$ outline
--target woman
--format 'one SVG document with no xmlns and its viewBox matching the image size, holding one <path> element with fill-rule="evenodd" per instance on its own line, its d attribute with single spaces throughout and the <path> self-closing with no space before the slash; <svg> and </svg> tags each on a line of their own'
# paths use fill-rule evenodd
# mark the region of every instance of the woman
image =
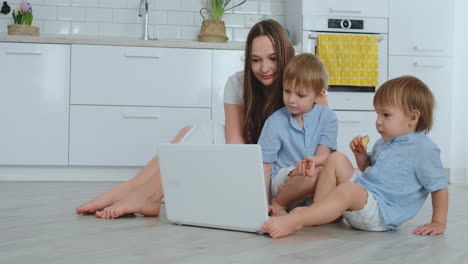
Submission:
<svg viewBox="0 0 468 264">
<path fill-rule="evenodd" d="M 227 144 L 256 144 L 259 137 L 261 130 L 266 119 L 271 113 L 284 106 L 282 98 L 282 77 L 285 66 L 294 55 L 294 50 L 283 27 L 274 20 L 264 20 L 253 26 L 248 35 L 246 43 L 244 72 L 237 73 L 230 77 L 226 85 L 224 98 L 225 118 L 224 137 Z M 159 160 L 157 155 L 133 178 L 100 195 L 91 201 L 80 206 L 75 210 L 79 214 L 88 214 L 92 213 L 101 218 L 114 218 L 131 213 L 140 213 L 146 216 L 158 216 L 160 209 L 160 202 L 163 197 Z M 184 127 L 171 142 L 176 143 L 182 142 L 201 143 L 200 138 L 207 137 L 206 142 L 213 142 L 213 136 L 203 132 L 205 124 L 194 127 Z M 217 129 L 209 129 L 214 132 Z"/>
</svg>

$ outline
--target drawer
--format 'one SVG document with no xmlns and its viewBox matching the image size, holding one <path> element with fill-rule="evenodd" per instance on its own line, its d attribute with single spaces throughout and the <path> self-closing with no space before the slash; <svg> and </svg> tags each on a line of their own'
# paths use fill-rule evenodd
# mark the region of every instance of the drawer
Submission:
<svg viewBox="0 0 468 264">
<path fill-rule="evenodd" d="M 95 46 L 91 45 L 72 45 L 71 104 L 105 105 L 160 106 L 187 107 L 211 107 L 211 64 L 212 50 L 140 47 Z"/>
<path fill-rule="evenodd" d="M 330 0 L 326 1 L 318 0 L 303 0 L 303 15 L 325 15 L 337 17 L 379 17 L 388 18 L 388 0 L 356 0 L 352 1 L 342 0 Z"/>
<path fill-rule="evenodd" d="M 171 141 L 183 126 L 195 124 L 202 120 L 211 120 L 210 109 L 198 108 L 173 108 L 139 107 L 95 106 L 72 106 L 70 108 L 70 165 L 111 166 L 143 166 L 157 154 L 159 143 Z"/>
<path fill-rule="evenodd" d="M 338 151 L 345 153 L 350 160 L 354 167 L 357 168 L 355 160 L 354 155 L 350 149 L 349 145 L 352 139 L 356 136 L 360 135 L 362 136 L 367 135 L 371 138 L 367 148 L 367 152 L 371 151 L 374 144 L 379 138 L 380 140 L 380 135 L 377 131 L 375 125 L 376 118 L 377 116 L 375 112 L 367 111 L 335 111 L 339 122 L 338 137 Z"/>
</svg>

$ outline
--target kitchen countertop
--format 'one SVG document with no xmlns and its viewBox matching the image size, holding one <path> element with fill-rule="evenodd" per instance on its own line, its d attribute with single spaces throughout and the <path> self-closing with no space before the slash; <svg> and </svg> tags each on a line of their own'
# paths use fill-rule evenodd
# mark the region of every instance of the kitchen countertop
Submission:
<svg viewBox="0 0 468 264">
<path fill-rule="evenodd" d="M 215 43 L 184 40 L 144 40 L 124 39 L 102 38 L 81 38 L 73 37 L 51 36 L 39 36 L 41 37 L 23 36 L 0 35 L 0 42 L 32 43 L 53 44 L 72 44 L 95 45 L 129 46 L 144 47 L 154 47 L 177 48 L 208 49 L 233 50 L 243 50 L 245 46 L 244 42 L 229 41 L 226 43 Z"/>
</svg>

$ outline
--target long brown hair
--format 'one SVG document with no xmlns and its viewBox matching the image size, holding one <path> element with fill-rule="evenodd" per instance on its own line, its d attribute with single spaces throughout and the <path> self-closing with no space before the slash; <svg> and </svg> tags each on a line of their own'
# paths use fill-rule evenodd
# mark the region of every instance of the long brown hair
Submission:
<svg viewBox="0 0 468 264">
<path fill-rule="evenodd" d="M 283 73 L 287 63 L 294 55 L 294 50 L 285 30 L 279 23 L 273 20 L 265 20 L 259 22 L 252 27 L 247 37 L 245 53 L 244 83 L 243 92 L 243 101 L 245 108 L 243 123 L 243 136 L 247 144 L 256 144 L 266 119 L 270 115 L 275 111 L 284 106 L 282 97 L 283 89 L 282 83 Z M 276 54 L 277 68 L 274 83 L 267 88 L 259 81 L 255 77 L 252 72 L 251 65 L 251 59 L 252 43 L 255 38 L 261 36 L 265 36 L 269 37 L 274 47 Z"/>
</svg>

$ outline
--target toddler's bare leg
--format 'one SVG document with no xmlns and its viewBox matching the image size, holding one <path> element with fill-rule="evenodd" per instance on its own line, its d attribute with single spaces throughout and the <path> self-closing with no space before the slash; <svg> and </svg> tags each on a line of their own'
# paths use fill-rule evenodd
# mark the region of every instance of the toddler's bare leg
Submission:
<svg viewBox="0 0 468 264">
<path fill-rule="evenodd" d="M 314 203 L 318 201 L 322 200 L 340 184 L 348 181 L 353 177 L 354 169 L 351 163 L 344 153 L 338 152 L 333 152 L 328 158 L 320 174 L 320 176 L 317 182 L 314 199 Z"/>
<path fill-rule="evenodd" d="M 147 182 L 154 177 L 154 182 L 160 182 L 154 186 L 154 191 L 157 192 L 161 197 L 162 191 L 159 160 L 158 156 L 156 156 L 135 176 L 129 180 L 120 184 L 113 188 L 101 194 L 92 200 L 85 203 L 76 208 L 76 214 L 92 214 L 116 203 L 126 197 L 130 195 L 133 191 L 138 189 L 141 185 Z M 181 129 L 177 136 L 172 141 L 172 143 L 178 143 L 187 133 L 192 127 L 188 126 Z"/>
<path fill-rule="evenodd" d="M 285 183 L 276 196 L 272 198 L 271 204 L 274 215 L 278 216 L 286 214 L 285 208 L 293 202 L 296 201 L 308 199 L 313 197 L 317 183 L 318 176 L 322 168 L 321 167 L 317 167 L 313 176 L 303 176 L 289 177 Z"/>
<path fill-rule="evenodd" d="M 262 228 L 269 233 L 272 238 L 277 238 L 292 235 L 304 226 L 311 226 L 329 223 L 341 215 L 347 210 L 353 211 L 362 209 L 366 203 L 367 199 L 367 190 L 351 182 L 343 182 L 331 192 L 323 199 L 319 201 L 315 201 L 310 207 L 300 207 L 296 208 L 286 215 L 271 218 L 262 225 Z"/>
</svg>

